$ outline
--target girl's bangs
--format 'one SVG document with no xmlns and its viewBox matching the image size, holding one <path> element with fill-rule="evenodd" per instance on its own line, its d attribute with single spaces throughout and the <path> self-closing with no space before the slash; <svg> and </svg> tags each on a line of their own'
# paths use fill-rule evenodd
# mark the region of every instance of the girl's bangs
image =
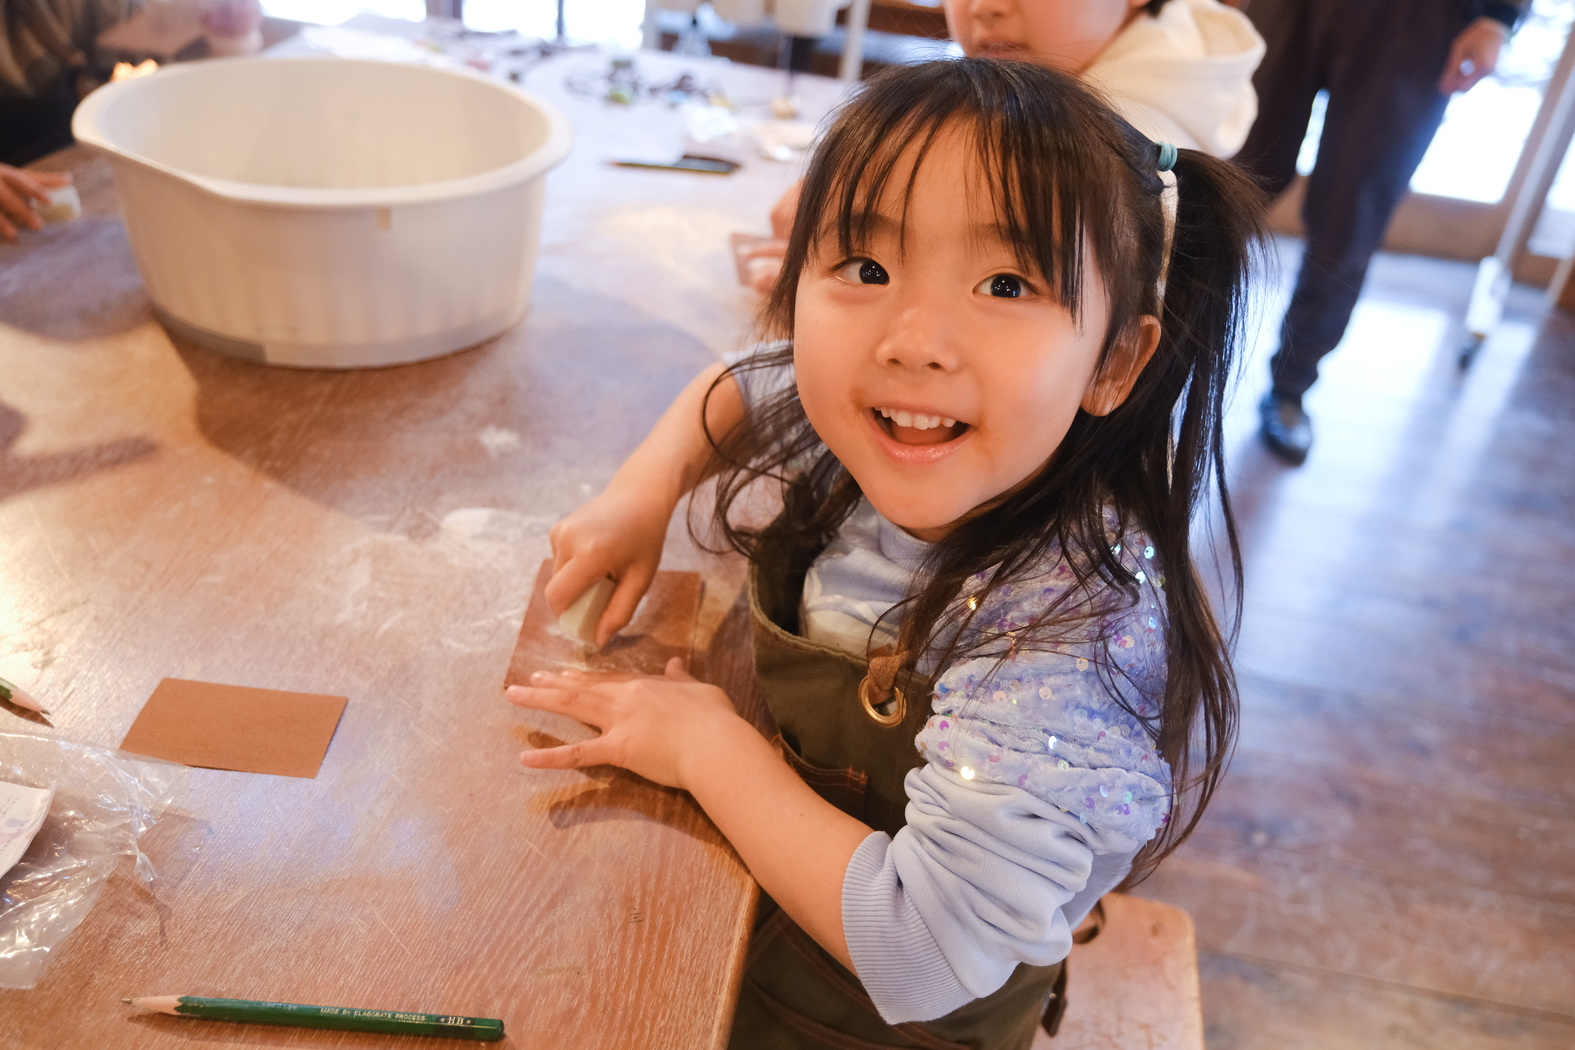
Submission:
<svg viewBox="0 0 1575 1050">
<path fill-rule="evenodd" d="M 812 232 L 809 255 L 834 236 L 841 256 L 854 254 L 869 241 L 882 201 L 900 191 L 899 245 L 904 247 L 916 177 L 943 132 L 960 131 L 971 148 L 976 182 L 969 183 L 988 192 L 998 222 L 1025 274 L 1043 279 L 1052 293 L 1078 319 L 1082 295 L 1086 208 L 1081 196 L 1071 188 L 1091 182 L 1078 171 L 1079 150 L 1065 148 L 1060 134 L 1049 128 L 1032 126 L 1032 115 L 1008 106 L 1008 112 L 981 110 L 986 101 L 973 93 L 951 97 L 936 92 L 911 107 L 868 105 L 866 96 L 851 105 L 869 110 L 842 122 L 822 145 L 822 220 Z"/>
</svg>

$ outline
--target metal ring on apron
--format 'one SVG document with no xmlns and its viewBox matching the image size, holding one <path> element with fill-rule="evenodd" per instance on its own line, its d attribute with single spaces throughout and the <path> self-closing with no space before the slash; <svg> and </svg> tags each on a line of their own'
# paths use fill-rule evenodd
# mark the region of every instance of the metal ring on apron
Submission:
<svg viewBox="0 0 1575 1050">
<path fill-rule="evenodd" d="M 865 713 L 878 725 L 889 728 L 901 724 L 905 715 L 905 697 L 901 688 L 893 686 L 892 693 L 892 710 L 890 714 L 883 714 L 876 701 L 877 688 L 871 676 L 867 674 L 861 682 L 858 691 L 859 697 Z"/>
</svg>

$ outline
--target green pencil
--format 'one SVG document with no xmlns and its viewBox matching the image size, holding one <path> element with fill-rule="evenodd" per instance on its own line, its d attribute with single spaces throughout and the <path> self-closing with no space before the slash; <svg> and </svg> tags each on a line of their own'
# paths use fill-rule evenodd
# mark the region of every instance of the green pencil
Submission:
<svg viewBox="0 0 1575 1050">
<path fill-rule="evenodd" d="M 123 999 L 124 1003 L 147 1010 L 176 1016 L 303 1027 L 412 1035 L 432 1035 L 484 1041 L 499 1041 L 504 1035 L 504 1022 L 497 1019 L 402 1011 L 302 1005 L 298 1004 L 189 996 L 157 996 Z"/>
<path fill-rule="evenodd" d="M 0 700 L 8 701 L 20 707 L 42 714 L 50 714 L 40 704 L 22 689 L 3 678 L 0 678 Z"/>
</svg>

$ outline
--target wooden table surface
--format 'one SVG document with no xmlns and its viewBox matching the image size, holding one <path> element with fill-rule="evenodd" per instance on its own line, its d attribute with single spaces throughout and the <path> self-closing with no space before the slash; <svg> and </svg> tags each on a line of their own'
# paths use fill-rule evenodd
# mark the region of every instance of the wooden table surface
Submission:
<svg viewBox="0 0 1575 1050">
<path fill-rule="evenodd" d="M 562 105 L 577 128 L 576 153 L 551 176 L 533 312 L 501 339 L 443 359 L 390 369 L 338 373 L 261 367 L 174 342 L 150 316 L 103 159 L 72 149 L 37 165 L 74 171 L 86 203 L 84 218 L 0 245 L 0 674 L 22 681 L 53 710 L 53 730 L 0 709 L 0 725 L 114 747 L 164 676 L 348 696 L 349 704 L 315 780 L 195 769 L 142 845 L 159 874 L 146 888 L 126 863 L 31 991 L 0 991 L 0 1047 L 392 1046 L 385 1037 L 127 1016 L 122 996 L 188 993 L 502 1017 L 516 1047 L 711 1047 L 724 1043 L 756 889 L 736 856 L 689 798 L 618 771 L 525 772 L 516 754 L 540 733 L 568 740 L 586 729 L 506 704 L 500 690 L 551 524 L 597 490 L 691 375 L 745 338 L 756 298 L 736 285 L 727 234 L 764 228 L 767 208 L 798 170 L 759 159 L 729 178 L 609 167 L 608 157 L 678 155 L 682 116 L 659 101 L 619 108 L 566 90 L 566 77 L 604 70 L 605 56 L 579 53 L 535 66 L 524 85 Z M 716 643 L 738 590 L 737 566 L 704 559 L 684 543 L 675 525 L 668 567 L 707 569 L 698 670 L 717 681 L 746 674 L 747 648 Z M 763 104 L 781 85 L 778 73 L 639 55 L 652 81 L 699 69 L 736 99 Z M 836 83 L 800 76 L 797 93 L 816 116 L 836 98 Z M 445 1041 L 399 1040 L 412 1049 Z"/>
</svg>

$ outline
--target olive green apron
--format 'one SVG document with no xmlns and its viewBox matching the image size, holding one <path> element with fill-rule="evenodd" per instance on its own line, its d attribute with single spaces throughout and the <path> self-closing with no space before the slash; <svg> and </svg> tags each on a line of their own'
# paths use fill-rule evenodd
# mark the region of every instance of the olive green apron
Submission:
<svg viewBox="0 0 1575 1050">
<path fill-rule="evenodd" d="M 780 730 L 779 748 L 798 774 L 826 800 L 875 829 L 894 835 L 905 823 L 904 777 L 914 766 L 913 731 L 902 724 L 903 705 L 929 704 L 932 682 L 910 672 L 871 674 L 870 661 L 798 637 L 798 607 L 805 573 L 814 555 L 767 547 L 750 570 L 750 595 L 759 682 Z M 823 949 L 767 897 L 763 897 L 750 945 L 729 1045 L 731 1050 L 808 1050 L 814 1048 L 902 1047 L 941 1050 L 963 1047 L 996 1050 L 1026 1050 L 1041 1022 L 1052 1034 L 1064 1008 L 1065 964 L 1042 967 L 1019 965 L 1003 987 L 934 1021 L 891 1025 L 882 1020 L 856 976 Z"/>
</svg>

